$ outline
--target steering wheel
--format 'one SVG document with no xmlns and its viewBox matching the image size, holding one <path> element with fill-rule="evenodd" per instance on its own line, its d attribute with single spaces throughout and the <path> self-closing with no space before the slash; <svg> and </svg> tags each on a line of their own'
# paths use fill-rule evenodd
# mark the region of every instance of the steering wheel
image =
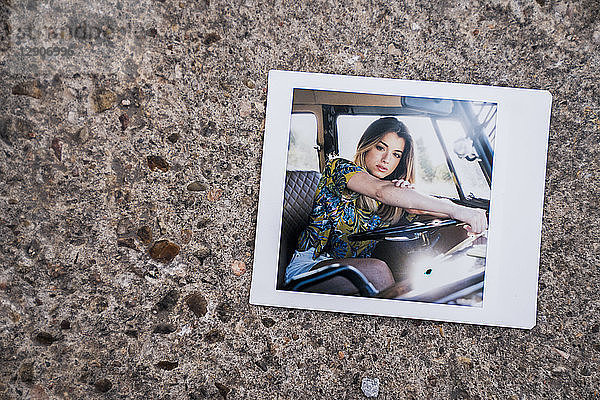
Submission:
<svg viewBox="0 0 600 400">
<path fill-rule="evenodd" d="M 464 223 L 454 219 L 444 218 L 446 219 L 435 219 L 423 222 L 414 222 L 407 225 L 379 228 L 350 235 L 348 239 L 352 241 L 378 240 L 391 237 L 400 237 L 408 235 L 436 230 L 443 227 L 452 226 Z"/>
</svg>

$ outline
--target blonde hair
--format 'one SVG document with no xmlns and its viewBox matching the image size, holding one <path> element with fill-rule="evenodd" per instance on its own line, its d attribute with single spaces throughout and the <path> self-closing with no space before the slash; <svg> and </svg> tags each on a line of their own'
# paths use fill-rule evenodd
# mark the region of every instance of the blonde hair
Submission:
<svg viewBox="0 0 600 400">
<path fill-rule="evenodd" d="M 414 144 L 412 139 L 405 124 L 392 117 L 385 117 L 374 121 L 365 131 L 359 142 L 353 162 L 357 165 L 366 168 L 366 153 L 376 146 L 384 135 L 391 132 L 395 133 L 405 141 L 404 149 L 398 166 L 387 176 L 382 179 L 387 180 L 402 179 L 414 184 L 415 177 L 414 160 Z M 377 213 L 384 221 L 394 223 L 398 222 L 403 213 L 403 209 L 381 203 L 365 195 L 360 195 L 357 201 L 357 205 L 361 208 Z"/>
</svg>

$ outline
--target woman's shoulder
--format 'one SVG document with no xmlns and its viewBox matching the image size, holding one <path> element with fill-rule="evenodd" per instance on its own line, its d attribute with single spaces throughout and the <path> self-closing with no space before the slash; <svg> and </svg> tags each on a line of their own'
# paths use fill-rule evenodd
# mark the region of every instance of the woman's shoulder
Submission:
<svg viewBox="0 0 600 400">
<path fill-rule="evenodd" d="M 366 171 L 365 169 L 346 159 L 342 158 L 334 158 L 328 162 L 323 173 L 323 185 L 329 187 L 332 191 L 340 196 L 349 196 L 349 189 L 347 189 L 347 185 L 350 178 L 357 173 Z M 354 197 L 355 193 L 353 192 L 351 197 Z"/>
<path fill-rule="evenodd" d="M 344 158 L 338 157 L 332 159 L 327 162 L 326 166 L 326 170 L 335 171 L 340 170 L 345 171 L 343 170 L 354 171 L 363 171 L 364 169 L 353 162 Z"/>
</svg>

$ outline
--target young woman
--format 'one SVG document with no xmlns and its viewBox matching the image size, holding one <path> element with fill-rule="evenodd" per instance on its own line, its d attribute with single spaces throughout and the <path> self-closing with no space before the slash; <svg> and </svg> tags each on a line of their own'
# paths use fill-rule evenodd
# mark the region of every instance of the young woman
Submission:
<svg viewBox="0 0 600 400">
<path fill-rule="evenodd" d="M 297 248 L 286 270 L 286 282 L 297 275 L 323 266 L 336 263 L 352 265 L 363 273 L 379 291 L 394 284 L 392 273 L 385 262 L 370 257 L 377 241 L 348 241 L 348 236 L 355 233 L 388 226 L 398 222 L 404 212 L 449 217 L 465 222 L 469 231 L 479 233 L 487 229 L 486 211 L 460 206 L 449 201 L 421 194 L 414 189 L 414 145 L 406 126 L 395 118 L 387 117 L 375 121 L 366 130 L 359 141 L 357 151 L 353 162 L 340 158 L 333 159 L 327 163 L 316 191 L 309 225 L 300 235 Z M 356 289 L 346 278 L 336 277 L 318 285 L 313 290 L 327 293 L 344 294 L 356 293 Z"/>
</svg>

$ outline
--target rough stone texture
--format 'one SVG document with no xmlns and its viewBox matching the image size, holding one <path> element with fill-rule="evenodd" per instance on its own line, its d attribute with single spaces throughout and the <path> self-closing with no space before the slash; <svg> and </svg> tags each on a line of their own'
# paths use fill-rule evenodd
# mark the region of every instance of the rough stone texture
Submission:
<svg viewBox="0 0 600 400">
<path fill-rule="evenodd" d="M 155 0 L 29 1 L 0 0 L 0 367 L 0 398 L 141 398 L 184 399 L 365 398 L 360 386 L 364 377 L 380 380 L 379 398 L 484 399 L 599 398 L 599 213 L 600 88 L 599 84 L 600 4 L 594 0 L 571 2 L 552 0 L 381 2 L 292 2 Z M 249 306 L 250 273 L 232 275 L 230 267 L 236 260 L 252 267 L 268 69 L 279 69 L 547 89 L 554 94 L 542 236 L 537 325 L 531 331 Z M 150 240 L 171 240 L 181 247 L 178 257 L 165 264 L 152 260 L 147 252 Z M 207 301 L 207 314 L 195 312 L 181 300 L 197 292 Z M 162 312 L 154 307 L 168 293 L 179 293 Z M 160 157 L 169 167 L 149 169 L 147 156 Z M 57 47 L 58 54 L 39 56 L 30 54 L 40 48 Z M 153 334 L 157 325 L 177 328 L 170 334 Z M 189 182 L 202 182 L 207 191 L 188 191 Z M 179 242 L 184 228 L 193 232 L 189 243 Z"/>
</svg>

